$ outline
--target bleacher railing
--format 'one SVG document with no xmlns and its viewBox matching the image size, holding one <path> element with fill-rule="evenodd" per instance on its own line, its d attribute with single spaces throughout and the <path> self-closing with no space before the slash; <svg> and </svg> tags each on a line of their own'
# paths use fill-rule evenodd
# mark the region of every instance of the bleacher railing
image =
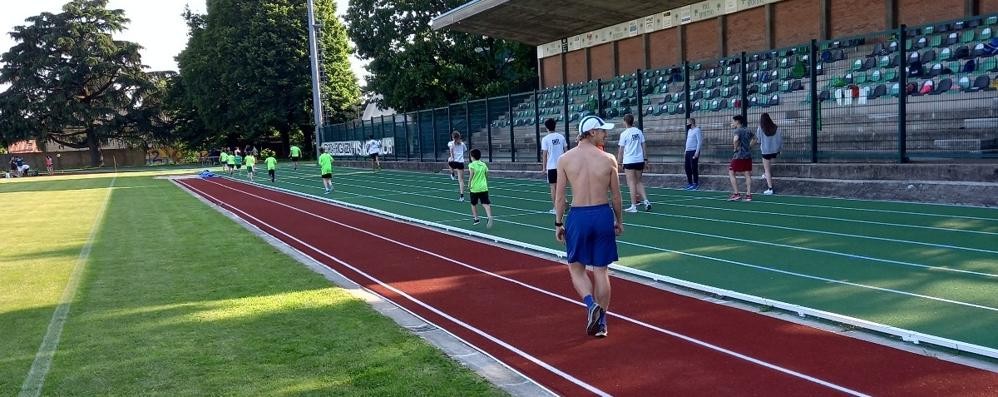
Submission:
<svg viewBox="0 0 998 397">
<path fill-rule="evenodd" d="M 908 161 L 913 158 L 929 159 L 998 158 L 998 50 L 992 29 L 998 29 L 998 16 L 986 16 L 824 41 L 816 40 L 797 46 L 637 71 L 616 77 L 451 104 L 443 107 L 324 126 L 321 140 L 339 156 L 364 157 L 363 143 L 372 137 L 383 140 L 387 159 L 442 162 L 448 160 L 447 144 L 456 130 L 471 148 L 479 148 L 488 161 L 539 162 L 544 120 L 551 118 L 557 122 L 558 131 L 574 138 L 578 120 L 587 114 L 597 114 L 622 126 L 623 115 L 631 113 L 647 136 L 650 161 L 680 161 L 683 157 L 687 119 L 695 117 L 704 134 L 703 160 L 727 161 L 731 150 L 731 117 L 744 115 L 754 130 L 762 113 L 770 113 L 785 138 L 780 160 L 795 162 L 842 161 Z M 605 150 L 615 153 L 619 129 L 612 131 Z"/>
</svg>

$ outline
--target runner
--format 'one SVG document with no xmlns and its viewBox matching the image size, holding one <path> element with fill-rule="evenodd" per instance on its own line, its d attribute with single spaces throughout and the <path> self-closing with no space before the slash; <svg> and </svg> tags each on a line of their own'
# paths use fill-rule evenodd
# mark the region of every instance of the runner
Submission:
<svg viewBox="0 0 998 397">
<path fill-rule="evenodd" d="M 487 218 L 487 228 L 493 227 L 493 219 L 491 207 L 491 203 L 489 198 L 487 181 L 488 167 L 485 163 L 481 161 L 481 153 L 479 149 L 474 149 L 470 151 L 472 161 L 468 166 L 470 174 L 469 179 L 469 184 L 471 211 L 473 216 L 473 224 L 477 226 L 480 222 L 477 210 L 477 206 L 480 200 L 486 212 Z"/>
<path fill-rule="evenodd" d="M 616 158 L 597 147 L 606 140 L 607 132 L 614 126 L 595 116 L 587 116 L 580 121 L 578 145 L 564 154 L 558 162 L 558 177 L 556 189 L 555 238 L 566 245 L 570 273 L 573 285 L 587 307 L 587 334 L 604 338 L 607 334 L 605 311 L 610 305 L 610 284 L 607 266 L 618 259 L 615 236 L 623 232 L 621 196 Z M 562 223 L 565 212 L 565 195 L 568 184 L 572 189 L 572 205 L 566 225 Z M 592 266 L 594 280 L 590 280 L 585 267 Z M 613 198 L 611 207 L 607 192 Z"/>
<path fill-rule="evenodd" d="M 269 156 L 264 160 L 267 166 L 268 174 L 272 183 L 276 182 L 275 181 L 275 176 L 277 161 L 274 155 L 272 151 Z"/>
<path fill-rule="evenodd" d="M 368 154 L 372 161 L 372 169 L 376 172 L 381 169 L 379 156 L 381 152 L 381 141 L 375 139 L 373 135 L 368 136 L 369 139 L 366 145 L 366 150 Z"/>
<path fill-rule="evenodd" d="M 256 157 L 252 154 L 252 150 L 245 156 L 244 160 L 247 170 L 247 175 L 250 181 L 254 181 L 254 167 L 256 163 Z"/>
<path fill-rule="evenodd" d="M 318 163 L 320 166 L 320 174 L 323 181 L 324 191 L 325 194 L 330 194 L 333 190 L 331 181 L 332 175 L 332 168 L 333 160 L 331 155 L 325 152 L 325 148 L 320 148 L 320 155 L 318 159 Z"/>
<path fill-rule="evenodd" d="M 290 158 L 294 166 L 294 170 L 297 170 L 298 166 L 298 163 L 301 158 L 301 149 L 296 145 L 290 145 Z"/>
</svg>

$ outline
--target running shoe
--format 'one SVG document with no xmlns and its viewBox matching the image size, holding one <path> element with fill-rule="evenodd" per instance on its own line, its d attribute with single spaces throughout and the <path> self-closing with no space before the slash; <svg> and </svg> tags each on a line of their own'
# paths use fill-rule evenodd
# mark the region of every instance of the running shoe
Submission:
<svg viewBox="0 0 998 397">
<path fill-rule="evenodd" d="M 775 193 L 773 189 L 771 187 L 763 192 L 764 195 L 773 195 Z"/>
<path fill-rule="evenodd" d="M 601 326 L 600 319 L 604 314 L 605 310 L 597 304 L 594 304 L 588 308 L 587 334 L 594 337 L 599 330 Z"/>
<path fill-rule="evenodd" d="M 473 218 L 473 225 L 477 225 L 480 224 L 480 219 L 478 218 Z"/>
<path fill-rule="evenodd" d="M 593 335 L 599 338 L 602 338 L 607 336 L 607 326 L 605 323 L 601 323 L 599 327 L 599 330 Z"/>
<path fill-rule="evenodd" d="M 741 195 L 738 193 L 734 193 L 729 196 L 728 201 L 737 201 L 741 199 Z"/>
<path fill-rule="evenodd" d="M 652 205 L 649 200 L 645 200 L 641 203 L 644 207 L 644 211 L 648 212 L 649 211 L 651 210 L 652 206 Z"/>
<path fill-rule="evenodd" d="M 458 201 L 460 202 L 464 202 L 465 200 L 464 196 L 463 195 L 459 197 Z"/>
<path fill-rule="evenodd" d="M 631 204 L 633 205 L 623 210 L 623 212 L 633 213 L 637 213 L 638 211 L 635 205 Z"/>
<path fill-rule="evenodd" d="M 753 201 L 752 200 L 752 195 L 750 194 L 746 194 L 748 195 L 745 195 L 744 201 L 749 202 Z"/>
<path fill-rule="evenodd" d="M 697 183 L 696 182 L 690 190 L 692 191 L 696 191 L 699 190 L 699 184 Z"/>
<path fill-rule="evenodd" d="M 689 184 L 682 190 L 688 190 L 686 191 L 693 190 L 694 186 L 694 184 Z"/>
<path fill-rule="evenodd" d="M 456 180 L 456 178 L 454 174 L 452 173 L 450 174 L 448 175 L 450 175 L 450 179 L 452 180 Z"/>
</svg>

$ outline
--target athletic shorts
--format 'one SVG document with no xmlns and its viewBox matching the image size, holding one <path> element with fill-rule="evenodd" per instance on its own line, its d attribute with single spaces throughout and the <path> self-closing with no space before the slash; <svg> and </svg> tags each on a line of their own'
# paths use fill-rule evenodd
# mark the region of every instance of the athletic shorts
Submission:
<svg viewBox="0 0 998 397">
<path fill-rule="evenodd" d="M 331 179 L 332 175 L 332 173 L 326 173 L 321 175 L 321 177 L 324 179 Z"/>
<path fill-rule="evenodd" d="M 236 164 L 235 167 L 237 170 L 242 168 L 242 165 L 240 164 Z"/>
<path fill-rule="evenodd" d="M 490 205 L 491 203 L 489 198 L 488 191 L 482 192 L 470 192 L 470 203 L 472 206 L 476 205 L 480 202 L 486 205 Z"/>
<path fill-rule="evenodd" d="M 752 159 L 751 158 L 747 159 L 732 159 L 729 166 L 729 170 L 736 172 L 741 172 L 752 171 Z"/>
<path fill-rule="evenodd" d="M 299 156 L 291 156 L 291 160 L 294 161 L 299 161 L 301 157 Z"/>
<path fill-rule="evenodd" d="M 770 160 L 775 159 L 780 153 L 781 152 L 777 152 L 775 153 L 767 154 L 763 154 L 762 157 L 763 159 Z"/>
<path fill-rule="evenodd" d="M 557 183 L 557 176 L 558 174 L 557 169 L 551 169 L 547 170 L 547 179 L 549 183 L 549 184 L 553 184 Z"/>
<path fill-rule="evenodd" d="M 229 163 L 225 165 L 229 168 L 234 168 L 235 166 L 234 164 L 230 163 Z"/>
<path fill-rule="evenodd" d="M 268 175 L 272 177 L 275 175 L 275 170 L 268 170 Z"/>
<path fill-rule="evenodd" d="M 368 156 L 372 159 L 378 159 L 379 155 L 378 153 L 372 153 Z"/>
<path fill-rule="evenodd" d="M 253 166 L 247 166 L 246 168 L 248 172 L 252 173 L 254 171 Z"/>
<path fill-rule="evenodd" d="M 645 166 L 645 162 L 637 162 L 639 163 L 635 163 L 623 164 L 623 168 L 626 170 L 636 170 L 643 171 Z"/>
<path fill-rule="evenodd" d="M 447 163 L 451 169 L 457 170 L 461 170 L 465 169 L 465 166 L 463 162 L 458 162 L 452 161 Z"/>
<path fill-rule="evenodd" d="M 579 263 L 589 266 L 605 267 L 618 259 L 614 227 L 614 214 L 609 204 L 600 204 L 600 205 L 580 207 L 572 206 L 565 223 L 566 235 L 567 259 L 568 263 Z"/>
</svg>

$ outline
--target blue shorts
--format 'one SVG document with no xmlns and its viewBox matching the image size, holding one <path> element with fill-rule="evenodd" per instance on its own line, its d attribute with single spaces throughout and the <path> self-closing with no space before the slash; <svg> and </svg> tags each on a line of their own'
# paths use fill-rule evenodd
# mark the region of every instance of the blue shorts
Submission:
<svg viewBox="0 0 998 397">
<path fill-rule="evenodd" d="M 566 221 L 566 235 L 567 257 L 568 263 L 579 263 L 589 266 L 605 267 L 618 259 L 614 227 L 614 215 L 609 204 L 603 204 L 594 206 L 578 207 L 572 206 Z"/>
</svg>

